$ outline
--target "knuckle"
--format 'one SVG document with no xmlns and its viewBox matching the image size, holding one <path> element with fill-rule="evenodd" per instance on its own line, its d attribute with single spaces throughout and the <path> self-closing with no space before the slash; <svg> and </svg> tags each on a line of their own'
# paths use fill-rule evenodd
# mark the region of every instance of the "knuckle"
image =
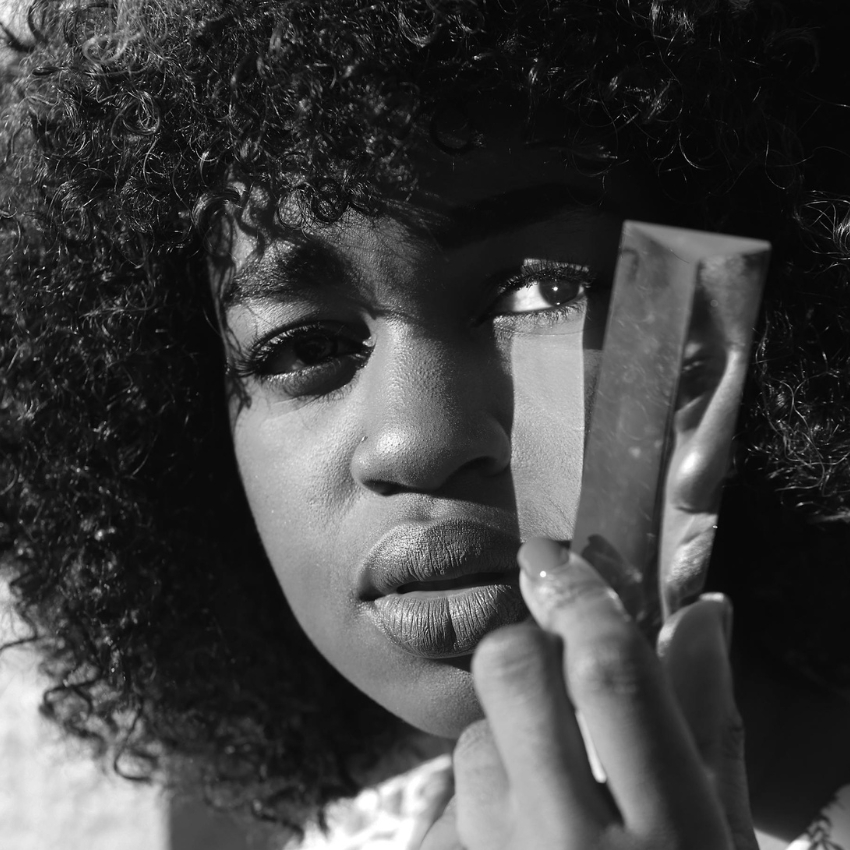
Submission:
<svg viewBox="0 0 850 850">
<path fill-rule="evenodd" d="M 624 697 L 633 696 L 643 689 L 651 670 L 645 649 L 635 637 L 609 636 L 598 640 L 576 653 L 567 652 L 568 660 L 567 664 L 570 689 L 576 693 L 586 695 L 603 694 Z"/>
<path fill-rule="evenodd" d="M 488 635 L 479 645 L 473 658 L 472 671 L 477 685 L 485 690 L 509 688 L 513 690 L 527 687 L 531 682 L 540 681 L 545 671 L 548 646 L 546 633 L 534 626 L 522 624 L 497 630 Z"/>
</svg>

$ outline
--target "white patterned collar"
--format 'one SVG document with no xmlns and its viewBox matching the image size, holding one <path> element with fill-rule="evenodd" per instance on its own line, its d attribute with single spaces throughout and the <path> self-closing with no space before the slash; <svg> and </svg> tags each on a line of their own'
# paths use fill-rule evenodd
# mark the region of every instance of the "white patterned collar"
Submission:
<svg viewBox="0 0 850 850">
<path fill-rule="evenodd" d="M 446 754 L 430 760 L 413 769 L 364 790 L 353 799 L 338 802 L 330 807 L 327 813 L 329 831 L 325 835 L 315 824 L 308 827 L 303 843 L 287 844 L 287 850 L 385 850 L 418 850 L 426 832 L 441 813 L 453 793 L 453 780 L 450 755 Z"/>
</svg>

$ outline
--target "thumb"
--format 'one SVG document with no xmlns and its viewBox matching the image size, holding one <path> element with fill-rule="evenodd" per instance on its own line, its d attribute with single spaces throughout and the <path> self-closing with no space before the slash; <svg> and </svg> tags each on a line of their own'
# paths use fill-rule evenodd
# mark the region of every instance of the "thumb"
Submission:
<svg viewBox="0 0 850 850">
<path fill-rule="evenodd" d="M 665 671 L 709 777 L 723 807 L 738 850 L 757 850 L 750 810 L 744 756 L 744 734 L 742 722 L 734 699 L 732 675 L 728 654 L 731 637 L 732 606 L 723 594 L 704 594 L 698 601 L 678 611 L 665 624 L 658 638 L 658 650 Z"/>
</svg>

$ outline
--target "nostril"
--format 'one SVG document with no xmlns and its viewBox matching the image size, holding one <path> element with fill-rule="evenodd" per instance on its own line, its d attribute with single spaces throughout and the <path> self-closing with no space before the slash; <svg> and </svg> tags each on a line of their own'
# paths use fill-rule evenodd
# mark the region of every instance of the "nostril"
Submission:
<svg viewBox="0 0 850 850">
<path fill-rule="evenodd" d="M 461 467 L 458 472 L 468 471 L 469 472 L 477 472 L 486 477 L 490 477 L 498 474 L 506 469 L 509 464 L 509 458 L 507 463 L 503 457 L 489 456 L 482 456 L 472 459 Z"/>
<path fill-rule="evenodd" d="M 380 496 L 391 496 L 401 492 L 405 489 L 398 484 L 378 479 L 368 479 L 360 482 L 364 488 Z"/>
<path fill-rule="evenodd" d="M 407 423 L 402 427 L 397 423 L 386 425 L 375 433 L 361 438 L 354 450 L 350 466 L 352 478 L 363 488 L 380 495 L 393 495 L 400 492 L 434 493 L 461 474 L 486 478 L 499 474 L 510 465 L 510 439 L 494 420 L 484 426 L 468 421 L 464 427 L 426 429 L 418 423 Z"/>
</svg>

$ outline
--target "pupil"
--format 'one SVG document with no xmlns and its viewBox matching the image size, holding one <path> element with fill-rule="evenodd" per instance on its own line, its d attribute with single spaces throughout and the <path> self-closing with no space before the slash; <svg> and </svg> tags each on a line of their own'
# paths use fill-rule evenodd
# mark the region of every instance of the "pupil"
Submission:
<svg viewBox="0 0 850 850">
<path fill-rule="evenodd" d="M 296 353 L 298 359 L 306 365 L 310 365 L 332 357 L 336 355 L 338 348 L 337 340 L 329 337 L 312 337 L 298 343 Z"/>
<path fill-rule="evenodd" d="M 580 284 L 576 281 L 557 278 L 543 278 L 540 283 L 540 290 L 541 296 L 553 306 L 557 306 L 572 300 L 577 297 Z"/>
</svg>

